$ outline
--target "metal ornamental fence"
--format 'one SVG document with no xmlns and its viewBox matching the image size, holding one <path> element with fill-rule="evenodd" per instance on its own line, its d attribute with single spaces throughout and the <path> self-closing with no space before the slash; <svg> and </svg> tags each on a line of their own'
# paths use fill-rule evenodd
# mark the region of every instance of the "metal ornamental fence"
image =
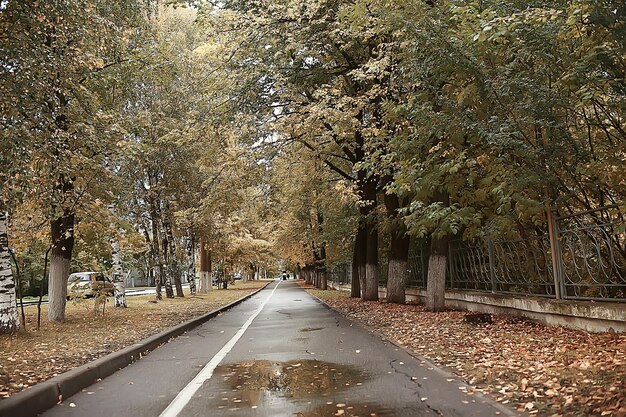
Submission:
<svg viewBox="0 0 626 417">
<path fill-rule="evenodd" d="M 598 299 L 622 301 L 626 301 L 626 223 L 624 216 L 616 206 L 605 208 L 557 218 L 556 228 L 558 248 L 555 273 L 561 286 L 560 291 L 563 298 L 584 299 Z"/>
<path fill-rule="evenodd" d="M 547 237 L 534 237 L 530 239 L 490 241 L 483 243 L 468 244 L 460 241 L 451 242 L 449 251 L 448 276 L 448 288 L 519 294 L 528 294 L 546 296 L 554 296 L 555 292 L 549 250 L 549 241 Z"/>
<path fill-rule="evenodd" d="M 449 246 L 448 269 L 446 286 L 450 289 L 480 291 L 509 294 L 523 294 L 561 299 L 600 300 L 626 302 L 626 220 L 617 205 L 594 210 L 558 217 L 548 216 L 548 230 L 535 230 L 531 236 L 516 240 L 493 240 L 470 242 L 452 241 Z M 408 259 L 408 287 L 426 288 L 429 247 L 412 247 Z M 336 265 L 330 271 L 330 279 L 341 284 L 349 284 L 351 280 L 351 269 L 349 265 Z M 382 258 L 379 266 L 380 284 L 385 286 L 387 274 L 387 262 Z"/>
</svg>

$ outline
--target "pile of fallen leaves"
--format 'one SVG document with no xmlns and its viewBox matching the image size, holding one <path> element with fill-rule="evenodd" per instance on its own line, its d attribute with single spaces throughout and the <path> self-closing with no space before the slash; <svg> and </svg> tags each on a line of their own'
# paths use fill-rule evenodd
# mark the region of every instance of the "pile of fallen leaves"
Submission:
<svg viewBox="0 0 626 417">
<path fill-rule="evenodd" d="M 308 290 L 334 309 L 376 330 L 391 340 L 436 363 L 450 368 L 478 391 L 491 394 L 498 401 L 534 415 L 559 416 L 613 416 L 626 417 L 626 335 L 610 333 L 597 334 L 543 325 L 511 316 L 493 315 L 491 324 L 469 324 L 464 321 L 465 311 L 451 311 L 432 313 L 417 305 L 398 305 L 376 302 L 365 302 L 349 297 L 348 293 L 339 291 Z"/>
<path fill-rule="evenodd" d="M 103 356 L 131 345 L 171 327 L 203 314 L 214 310 L 246 295 L 265 285 L 266 282 L 254 281 L 231 286 L 226 290 L 215 290 L 207 294 L 199 294 L 182 298 L 167 299 L 154 303 L 154 296 L 139 296 L 127 297 L 128 309 L 110 307 L 110 297 L 103 313 L 94 314 L 94 300 L 69 301 L 67 306 L 65 323 L 51 323 L 46 320 L 48 306 L 42 305 L 42 325 L 40 330 L 34 330 L 36 326 L 36 306 L 25 307 L 27 330 L 11 335 L 0 335 L 0 398 L 7 397 L 26 388 Z"/>
</svg>

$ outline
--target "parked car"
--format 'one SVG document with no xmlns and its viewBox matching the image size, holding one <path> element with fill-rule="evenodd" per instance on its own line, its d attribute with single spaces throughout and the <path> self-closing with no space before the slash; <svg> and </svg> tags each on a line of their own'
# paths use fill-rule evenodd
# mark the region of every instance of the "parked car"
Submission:
<svg viewBox="0 0 626 417">
<path fill-rule="evenodd" d="M 74 273 L 69 276 L 67 285 L 68 297 L 92 297 L 102 293 L 113 296 L 114 292 L 114 285 L 112 281 L 102 273 L 98 272 L 77 272 L 79 273 Z"/>
</svg>

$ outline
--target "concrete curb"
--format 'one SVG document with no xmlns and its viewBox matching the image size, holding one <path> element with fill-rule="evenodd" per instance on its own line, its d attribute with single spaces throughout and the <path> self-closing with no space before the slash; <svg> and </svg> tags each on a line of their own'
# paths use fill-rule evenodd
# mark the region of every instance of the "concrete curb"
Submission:
<svg viewBox="0 0 626 417">
<path fill-rule="evenodd" d="M 59 375 L 16 394 L 0 402 L 0 417 L 34 417 L 74 394 L 140 359 L 146 354 L 172 339 L 201 324 L 252 297 L 267 287 L 273 280 L 261 288 L 225 306 L 175 326 L 132 345 Z"/>
</svg>

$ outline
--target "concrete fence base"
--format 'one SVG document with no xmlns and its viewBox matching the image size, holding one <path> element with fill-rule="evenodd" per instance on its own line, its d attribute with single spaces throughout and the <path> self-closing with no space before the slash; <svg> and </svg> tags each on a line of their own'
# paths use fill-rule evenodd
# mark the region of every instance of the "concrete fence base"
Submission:
<svg viewBox="0 0 626 417">
<path fill-rule="evenodd" d="M 609 331 L 626 332 L 626 305 L 619 303 L 567 300 L 557 300 L 538 297 L 507 295 L 468 291 L 455 291 L 447 290 L 446 295 L 446 306 L 453 308 L 480 312 L 510 315 L 524 317 L 549 325 L 557 325 L 569 328 L 594 332 L 605 332 Z M 426 290 L 410 288 L 406 290 L 406 302 L 424 303 Z M 350 291 L 349 285 L 338 285 L 334 283 L 328 283 L 332 288 L 340 290 Z M 382 299 L 386 297 L 386 291 L 385 287 L 379 287 L 379 297 Z"/>
</svg>

